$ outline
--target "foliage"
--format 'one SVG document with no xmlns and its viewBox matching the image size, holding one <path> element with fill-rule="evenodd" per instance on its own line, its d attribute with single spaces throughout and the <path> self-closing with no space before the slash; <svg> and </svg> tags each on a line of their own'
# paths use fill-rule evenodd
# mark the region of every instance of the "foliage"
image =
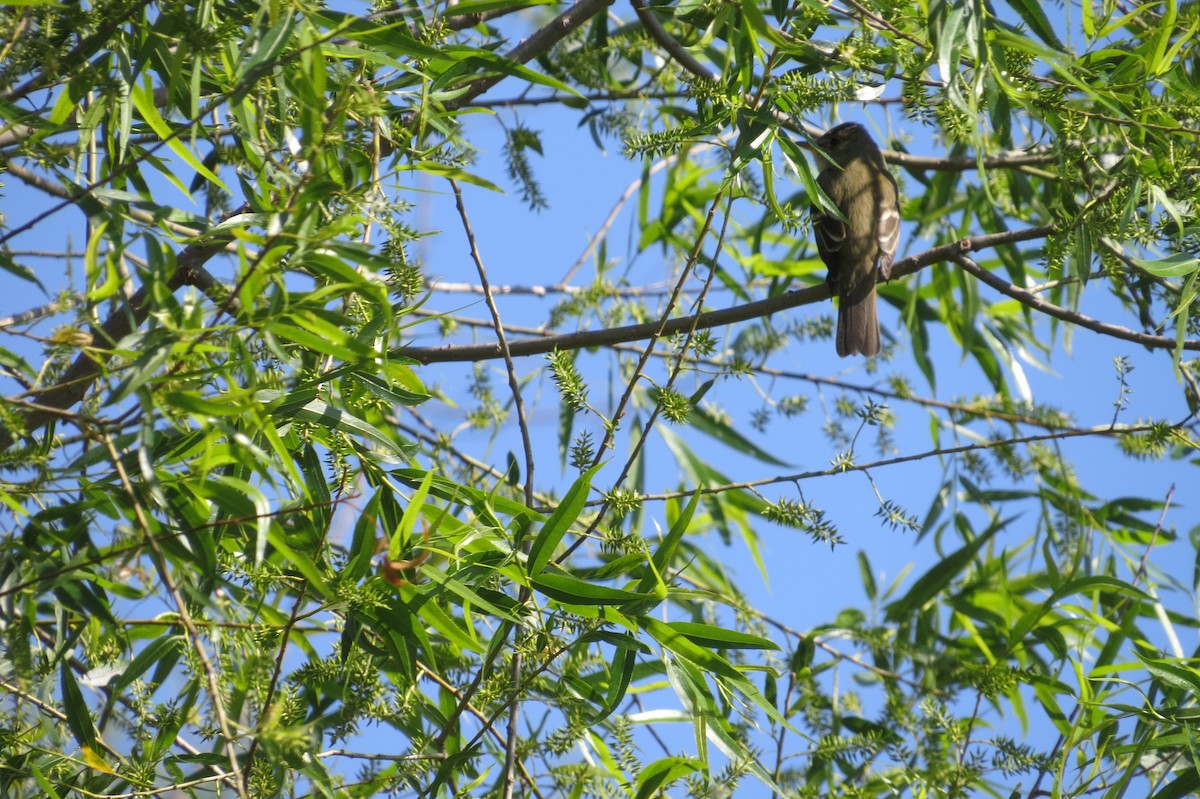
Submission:
<svg viewBox="0 0 1200 799">
<path fill-rule="evenodd" d="M 95 0 L 87 4 L 28 0 L 0 4 L 0 162 L 4 184 L 0 263 L 17 301 L 44 291 L 47 304 L 0 320 L 6 398 L 0 404 L 5 520 L 0 586 L 3 796 L 710 796 L 755 791 L 776 796 L 1184 796 L 1200 787 L 1196 739 L 1195 548 L 1178 529 L 1182 488 L 1196 485 L 1197 272 L 1200 265 L 1200 5 L 1121 4 L 818 2 L 542 3 L 519 0 L 365 6 L 300 0 Z M 856 383 L 811 354 L 832 347 L 828 293 L 807 225 L 815 171 L 804 148 L 813 131 L 865 106 L 901 185 L 908 252 L 878 291 L 890 320 L 884 352 Z M 488 250 L 476 236 L 472 204 L 505 188 L 514 213 L 554 208 L 541 161 L 554 144 L 624 153 L 636 178 L 617 206 L 631 218 L 627 254 L 609 218 L 578 220 L 595 234 L 584 257 L 557 283 L 530 287 L 527 273 L 488 274 L 501 245 L 539 258 L 526 231 Z M 767 608 L 727 564 L 736 551 L 777 583 L 821 578 L 763 555 L 793 529 L 859 564 L 862 594 L 823 585 L 826 603 L 792 617 Z M 910 574 L 881 564 L 828 498 L 838 479 L 886 530 L 934 553 Z M 1114 347 L 1115 379 L 1090 364 L 1078 404 L 1046 402 L 1025 368 L 1064 364 L 1084 336 Z M 1086 442 L 1119 472 L 1149 459 L 1177 473 L 1152 496 L 1094 494 L 1069 457 Z M 456 316 L 461 297 L 421 255 L 437 233 L 466 236 L 480 318 Z M 554 298 L 542 327 L 515 325 L 520 293 Z M 557 437 L 545 443 L 529 421 L 546 408 L 557 412 Z M 588 132 L 539 128 L 548 105 Z M 668 283 L 639 282 L 632 259 L 660 264 Z M 1132 386 L 1146 372 L 1161 378 L 1145 407 Z M 1095 419 L 1093 399 L 1111 385 L 1112 415 Z M 479 141 L 498 133 L 504 143 L 493 163 Z M 922 476 L 895 490 L 906 463 Z M 445 218 L 423 216 L 440 192 Z M 795 371 L 798 352 L 824 371 Z"/>
</svg>

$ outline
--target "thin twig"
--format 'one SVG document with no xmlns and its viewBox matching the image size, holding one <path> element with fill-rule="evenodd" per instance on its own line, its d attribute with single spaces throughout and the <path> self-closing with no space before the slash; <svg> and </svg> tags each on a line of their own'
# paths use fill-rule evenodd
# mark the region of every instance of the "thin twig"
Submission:
<svg viewBox="0 0 1200 799">
<path fill-rule="evenodd" d="M 615 493 L 623 483 L 650 437 L 661 410 L 661 404 L 656 402 L 624 462 L 621 472 L 612 482 L 613 488 L 609 496 Z M 670 391 L 685 365 L 685 357 L 690 347 L 696 331 L 690 329 L 676 348 L 673 359 L 668 371 L 668 377 L 663 390 Z M 722 250 L 731 216 L 732 203 L 733 197 L 726 200 L 726 209 L 722 227 L 713 250 L 718 253 Z M 714 264 L 709 270 L 702 289 L 694 303 L 694 307 L 702 307 L 713 280 L 718 271 Z M 585 539 L 598 528 L 610 505 L 607 501 L 589 524 L 587 531 L 580 539 Z M 644 360 L 634 377 L 631 378 L 631 385 L 638 380 Z"/>
<path fill-rule="evenodd" d="M 670 316 L 678 304 L 685 285 L 702 251 L 704 240 L 710 230 L 724 192 L 719 192 L 713 199 L 706 219 L 698 234 L 693 250 L 676 283 L 674 290 L 666 303 L 659 320 L 647 324 L 646 344 L 623 393 L 606 428 L 605 436 L 598 449 L 592 465 L 600 463 L 612 443 L 628 404 L 659 339 L 675 332 L 684 332 L 689 328 L 676 326 Z"/>
<path fill-rule="evenodd" d="M 356 752 L 344 749 L 333 749 L 318 753 L 315 757 L 319 758 L 334 757 L 341 757 L 365 760 L 375 762 L 407 762 L 430 761 L 444 761 L 448 755 L 444 753 L 434 753 L 403 755 L 395 755 L 376 753 Z"/>
<path fill-rule="evenodd" d="M 123 460 L 109 435 L 100 435 L 98 441 L 105 448 L 118 475 L 122 488 L 128 497 L 145 541 L 150 548 L 161 579 L 176 606 L 175 610 L 183 624 L 192 650 L 196 656 L 206 680 L 215 717 L 222 736 L 230 768 L 230 776 L 237 777 L 241 772 L 234 740 L 233 727 L 225 710 L 216 670 L 205 649 L 199 630 L 193 622 L 186 602 L 171 576 L 169 563 L 152 530 L 137 493 L 124 467 Z M 241 780 L 233 779 L 234 792 L 242 799 L 249 799 Z"/>
<path fill-rule="evenodd" d="M 952 447 L 936 448 L 918 453 L 879 460 L 863 464 L 849 464 L 841 462 L 829 468 L 706 487 L 690 490 L 638 495 L 637 501 L 661 501 L 691 497 L 698 489 L 702 495 L 712 495 L 734 490 L 746 490 L 774 484 L 789 483 L 852 472 L 863 471 L 917 461 L 932 457 L 939 457 L 977 451 L 984 451 L 998 447 L 1089 436 L 1112 437 L 1148 432 L 1156 428 L 1152 425 L 1143 425 L 1114 429 L 1107 424 L 1093 428 L 1053 431 L 1045 433 L 979 442 Z M 601 505 L 604 500 L 592 500 L 585 504 L 591 506 Z"/>
<path fill-rule="evenodd" d="M 593 462 L 593 467 L 601 463 L 608 449 L 612 447 L 616 432 L 627 405 L 631 400 L 636 386 L 643 376 L 645 369 L 668 322 L 670 313 L 679 301 L 685 284 L 700 257 L 705 239 L 711 230 L 716 213 L 725 194 L 721 190 L 713 199 L 692 251 L 676 283 L 675 291 L 669 299 L 658 323 L 658 330 L 650 335 L 611 418 L 606 426 L 604 439 L 598 447 Z M 599 502 L 599 509 L 582 534 L 555 559 L 555 563 L 562 563 L 594 533 L 610 508 L 612 495 L 620 486 L 647 437 L 650 429 L 662 406 L 656 403 L 641 437 L 636 440 L 633 454 L 626 460 L 618 480 L 614 481 L 614 489 Z M 716 272 L 715 266 L 710 269 L 709 277 L 705 284 L 706 290 Z M 685 331 L 689 342 L 696 331 L 694 327 Z M 729 218 L 728 212 L 720 235 L 722 241 Z M 671 377 L 672 382 L 677 371 Z"/>
<path fill-rule="evenodd" d="M 533 477 L 534 463 L 531 439 L 519 381 L 507 341 L 501 317 L 490 287 L 486 269 L 481 256 L 458 183 L 451 178 L 450 183 L 459 215 L 468 243 L 471 257 L 477 269 L 485 301 L 492 316 L 497 342 L 502 349 L 510 389 L 512 394 L 525 456 L 524 498 L 527 506 L 533 505 L 534 489 Z M 520 684 L 521 654 L 515 640 L 511 665 L 511 680 L 514 692 L 509 709 L 508 731 L 505 747 L 504 780 L 504 799 L 512 799 L 515 782 L 516 749 L 518 740 L 517 727 L 521 703 L 516 691 Z M 522 586 L 518 600 L 523 603 L 528 599 L 529 589 Z M 513 629 L 514 640 L 522 635 L 522 627 L 518 626 Z M 522 541 L 522 548 L 527 551 L 529 543 L 527 539 Z"/>
<path fill-rule="evenodd" d="M 645 178 L 640 176 L 628 186 L 609 212 L 596 234 L 591 237 L 584 251 L 559 282 L 558 286 L 564 286 L 569 283 L 608 233 L 623 208 L 642 186 Z M 679 159 L 680 155 L 672 155 L 656 161 L 647 171 L 646 177 L 652 176 L 658 172 L 674 163 Z M 702 151 L 712 145 L 700 145 L 690 150 L 691 155 Z"/>
</svg>

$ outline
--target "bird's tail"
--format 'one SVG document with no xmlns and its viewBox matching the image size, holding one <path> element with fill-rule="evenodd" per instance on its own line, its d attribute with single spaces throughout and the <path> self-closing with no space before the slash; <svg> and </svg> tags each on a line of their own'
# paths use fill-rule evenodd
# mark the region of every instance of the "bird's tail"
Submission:
<svg viewBox="0 0 1200 799">
<path fill-rule="evenodd" d="M 845 293 L 841 294 L 839 305 L 836 345 L 838 355 L 842 357 L 855 354 L 862 354 L 869 357 L 877 355 L 880 350 L 880 333 L 878 320 L 876 291 L 873 286 L 866 295 L 852 300 Z"/>
</svg>

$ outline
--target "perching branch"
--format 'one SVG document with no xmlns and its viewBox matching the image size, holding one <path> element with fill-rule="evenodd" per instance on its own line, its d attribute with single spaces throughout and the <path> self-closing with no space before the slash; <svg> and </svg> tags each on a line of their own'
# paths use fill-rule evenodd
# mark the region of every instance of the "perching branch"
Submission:
<svg viewBox="0 0 1200 799">
<path fill-rule="evenodd" d="M 671 335 L 692 330 L 708 329 L 763 317 L 786 310 L 823 301 L 831 296 L 828 286 L 824 283 L 725 309 L 670 319 L 665 323 L 655 321 L 633 325 L 534 338 L 507 343 L 512 357 L 546 354 L 551 351 L 582 349 L 640 340 L 656 335 Z M 950 260 L 962 253 L 1028 240 L 1043 238 L 1054 230 L 1053 225 L 974 237 L 934 248 L 899 261 L 893 266 L 892 277 L 896 278 L 911 274 L 931 264 Z M 403 348 L 396 353 L 425 364 L 441 362 L 471 362 L 501 358 L 502 354 L 498 343 Z"/>
</svg>

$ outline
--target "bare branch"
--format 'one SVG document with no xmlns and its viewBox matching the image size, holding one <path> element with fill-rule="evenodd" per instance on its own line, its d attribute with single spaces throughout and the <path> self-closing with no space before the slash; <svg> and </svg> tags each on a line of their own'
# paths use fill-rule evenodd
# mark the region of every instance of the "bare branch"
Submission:
<svg viewBox="0 0 1200 799">
<path fill-rule="evenodd" d="M 621 327 L 541 337 L 508 343 L 509 351 L 514 357 L 544 354 L 556 350 L 582 349 L 640 340 L 659 335 L 670 335 L 691 330 L 707 329 L 763 317 L 786 310 L 826 300 L 831 296 L 828 286 L 823 283 L 773 297 L 728 308 L 694 315 Z M 951 260 L 961 253 L 1017 242 L 1043 238 L 1055 229 L 1051 225 L 974 237 L 937 247 L 899 261 L 893 266 L 892 277 L 896 278 L 911 274 L 931 264 Z M 424 363 L 492 360 L 503 356 L 497 343 L 404 348 L 397 353 Z"/>
<path fill-rule="evenodd" d="M 1089 317 L 1043 300 L 1027 290 L 1009 283 L 989 272 L 964 255 L 959 254 L 952 259 L 971 275 L 1005 295 L 1034 310 L 1107 336 L 1130 341 L 1151 348 L 1174 350 L 1178 345 L 1175 338 L 1152 335 Z M 1200 351 L 1200 340 L 1188 340 L 1182 341 L 1182 350 Z"/>
<path fill-rule="evenodd" d="M 522 64 L 548 51 L 568 34 L 584 24 L 607 6 L 612 0 L 580 0 L 549 23 L 535 32 L 504 56 L 511 61 Z M 464 107 L 497 84 L 506 76 L 502 74 L 478 79 L 471 83 L 465 93 L 445 104 L 446 109 L 455 110 Z"/>
<path fill-rule="evenodd" d="M 652 11 L 646 7 L 644 0 L 631 0 L 631 4 L 647 32 L 658 44 L 662 46 L 677 63 L 689 72 L 705 80 L 712 81 L 717 79 L 718 75 L 702 64 L 675 39 L 666 31 Z"/>
<path fill-rule="evenodd" d="M 1154 425 L 1145 425 L 1114 429 L 1110 424 L 1104 424 L 1097 427 L 1054 431 L 1037 434 L 978 442 L 952 447 L 942 447 L 908 455 L 903 455 L 861 464 L 839 463 L 828 468 L 721 485 L 707 486 L 691 490 L 639 495 L 638 501 L 660 501 L 690 497 L 698 489 L 705 496 L 736 490 L 755 489 L 764 486 L 786 483 L 794 483 L 815 478 L 834 476 L 851 472 L 866 472 L 870 470 L 937 457 L 989 450 L 997 447 L 1039 442 L 1087 437 L 1115 437 L 1153 431 Z M 588 501 L 587 506 L 600 506 L 605 500 L 599 499 Z"/>
</svg>

